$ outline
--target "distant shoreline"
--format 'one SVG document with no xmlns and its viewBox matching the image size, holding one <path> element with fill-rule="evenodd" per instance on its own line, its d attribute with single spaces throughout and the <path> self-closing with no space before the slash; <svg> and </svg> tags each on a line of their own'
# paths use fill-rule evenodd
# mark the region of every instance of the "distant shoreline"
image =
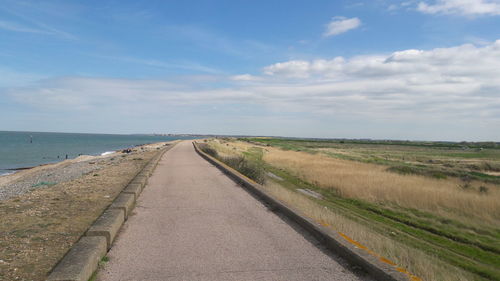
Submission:
<svg viewBox="0 0 500 281">
<path fill-rule="evenodd" d="M 178 139 L 192 139 L 192 137 L 170 136 L 125 135 L 103 134 L 60 133 L 26 132 L 0 131 L 0 177 L 11 174 L 30 169 L 41 165 L 58 163 L 65 160 L 74 159 L 81 155 L 99 156 L 104 154 L 109 154 L 114 152 L 147 144 L 151 144 L 161 142 L 166 142 Z"/>
</svg>

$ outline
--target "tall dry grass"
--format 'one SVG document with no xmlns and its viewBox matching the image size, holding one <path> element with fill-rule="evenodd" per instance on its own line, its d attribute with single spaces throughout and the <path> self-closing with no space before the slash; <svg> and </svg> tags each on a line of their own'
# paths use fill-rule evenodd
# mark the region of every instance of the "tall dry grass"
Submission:
<svg viewBox="0 0 500 281">
<path fill-rule="evenodd" d="M 478 218 L 488 223 L 498 223 L 500 219 L 500 192 L 498 186 L 484 183 L 479 183 L 489 189 L 488 194 L 481 194 L 471 186 L 468 191 L 458 187 L 462 184 L 459 179 L 436 179 L 415 175 L 402 175 L 390 172 L 383 166 L 333 158 L 319 154 L 309 154 L 304 152 L 286 151 L 275 148 L 267 148 L 263 160 L 276 167 L 286 169 L 302 179 L 323 188 L 334 189 L 343 197 L 355 198 L 377 203 L 390 202 L 404 207 L 427 211 L 442 215 L 453 216 L 458 219 L 472 221 Z M 479 185 L 474 182 L 470 185 Z"/>
<path fill-rule="evenodd" d="M 338 232 L 345 233 L 351 238 L 362 244 L 371 250 L 397 264 L 423 280 L 432 281 L 465 281 L 474 279 L 471 274 L 442 262 L 438 259 L 413 248 L 408 247 L 391 239 L 377 233 L 365 226 L 349 219 L 331 210 L 321 206 L 300 194 L 289 190 L 274 182 L 269 182 L 264 185 L 264 189 L 273 196 L 288 205 L 292 206 L 303 214 L 329 227 Z"/>
<path fill-rule="evenodd" d="M 266 175 L 263 166 L 255 162 L 250 160 L 241 153 L 241 150 L 236 149 L 235 146 L 225 145 L 219 141 L 213 141 L 206 144 L 204 143 L 200 145 L 201 149 L 212 156 L 217 158 L 229 166 L 235 169 L 246 176 L 258 183 L 263 184 L 266 179 Z"/>
<path fill-rule="evenodd" d="M 248 150 L 252 145 L 241 142 L 228 142 L 223 140 L 217 139 L 212 139 L 207 142 L 208 146 L 214 149 L 218 152 L 219 155 L 226 157 L 237 156 L 241 155 L 241 153 Z"/>
<path fill-rule="evenodd" d="M 412 204 L 405 197 L 419 195 L 420 200 L 424 200 L 422 193 L 436 191 L 441 196 L 446 196 L 453 193 L 462 192 L 457 186 L 459 182 L 454 182 L 446 187 L 442 187 L 443 180 L 434 180 L 418 176 L 402 175 L 395 174 L 385 171 L 385 167 L 331 158 L 323 155 L 313 155 L 301 152 L 285 151 L 270 147 L 265 147 L 264 160 L 271 164 L 288 170 L 305 180 L 326 188 L 335 188 L 343 196 L 366 199 L 373 202 L 390 201 L 408 207 L 413 207 L 419 209 L 426 203 L 421 202 Z M 287 189 L 273 181 L 269 181 L 262 187 L 270 194 L 288 205 L 293 207 L 314 220 L 330 227 L 334 230 L 345 234 L 362 244 L 372 251 L 394 262 L 423 280 L 432 281 L 459 281 L 474 280 L 474 276 L 469 273 L 445 263 L 436 258 L 418 250 L 407 246 L 374 231 L 367 226 L 352 220 L 332 210 L 320 205 L 301 194 Z M 228 156 L 239 155 L 254 146 L 244 142 L 228 142 L 221 140 L 209 141 L 209 145 L 222 154 Z M 442 207 L 433 206 L 440 201 L 428 204 L 430 210 L 438 210 Z M 417 181 L 409 181 L 412 185 L 404 182 L 401 178 L 412 179 L 417 177 Z M 463 200 L 470 200 L 472 193 L 465 192 Z M 412 193 L 403 188 L 412 187 L 417 190 Z M 339 175 L 343 185 L 338 186 Z M 498 193 L 494 192 L 489 195 L 498 197 Z M 387 194 L 398 190 L 398 194 Z M 357 188 L 360 183 L 363 188 Z M 389 182 L 390 189 L 386 190 Z M 439 189 L 432 190 L 432 186 Z M 415 188 L 421 185 L 425 187 Z M 439 183 L 440 187 L 435 186 Z"/>
</svg>

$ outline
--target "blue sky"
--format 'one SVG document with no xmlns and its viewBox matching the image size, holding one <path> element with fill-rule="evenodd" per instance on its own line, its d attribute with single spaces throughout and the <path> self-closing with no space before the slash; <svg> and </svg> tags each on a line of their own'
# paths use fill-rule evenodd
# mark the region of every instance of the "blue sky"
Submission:
<svg viewBox="0 0 500 281">
<path fill-rule="evenodd" d="M 202 133 L 364 138 L 451 140 L 500 140 L 500 40 L 500 0 L 341 1 L 54 1 L 0 0 L 0 130 L 19 130 L 118 133 Z"/>
</svg>

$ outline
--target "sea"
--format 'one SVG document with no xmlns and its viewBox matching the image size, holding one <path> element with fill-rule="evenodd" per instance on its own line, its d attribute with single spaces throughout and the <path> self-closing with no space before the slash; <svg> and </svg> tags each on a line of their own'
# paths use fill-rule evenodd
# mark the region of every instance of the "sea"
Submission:
<svg viewBox="0 0 500 281">
<path fill-rule="evenodd" d="M 145 135 L 92 134 L 76 133 L 24 132 L 0 131 L 0 175 L 10 174 L 17 170 L 15 169 L 33 167 L 43 164 L 54 163 L 68 159 L 75 158 L 81 155 L 101 155 L 139 145 L 181 139 L 193 139 L 193 137 L 169 136 Z"/>
</svg>

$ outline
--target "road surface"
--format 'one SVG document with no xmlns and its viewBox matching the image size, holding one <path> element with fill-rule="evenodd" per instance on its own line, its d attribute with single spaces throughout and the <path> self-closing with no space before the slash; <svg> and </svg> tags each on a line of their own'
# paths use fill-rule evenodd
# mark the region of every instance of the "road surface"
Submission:
<svg viewBox="0 0 500 281">
<path fill-rule="evenodd" d="M 175 146 L 162 157 L 146 188 L 140 196 L 133 214 L 124 225 L 108 256 L 110 261 L 98 272 L 97 280 L 103 281 L 176 280 L 338 280 L 368 280 L 367 277 L 359 277 L 350 272 L 344 263 L 321 248 L 314 239 L 304 234 L 272 212 L 201 157 L 194 151 L 191 141 L 183 141 Z"/>
</svg>

